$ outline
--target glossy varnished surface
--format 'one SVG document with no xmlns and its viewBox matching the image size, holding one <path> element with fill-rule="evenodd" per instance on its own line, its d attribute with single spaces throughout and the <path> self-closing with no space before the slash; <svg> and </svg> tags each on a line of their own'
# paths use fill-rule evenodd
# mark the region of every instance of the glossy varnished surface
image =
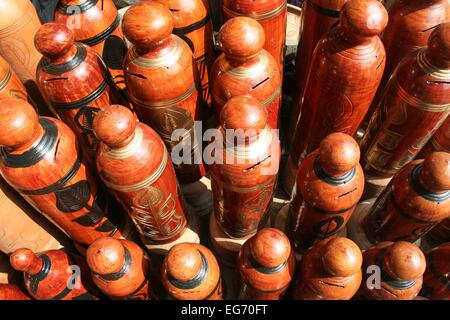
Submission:
<svg viewBox="0 0 450 320">
<path fill-rule="evenodd" d="M 253 19 L 245 17 L 238 17 L 227 21 L 220 30 L 218 36 L 218 42 L 224 53 L 216 59 L 211 72 L 211 86 L 213 106 L 217 116 L 220 116 L 220 112 L 227 101 L 232 97 L 239 95 L 250 95 L 259 100 L 266 108 L 268 112 L 268 119 L 269 123 L 272 128 L 278 128 L 279 124 L 279 119 L 281 88 L 281 81 L 278 67 L 274 58 L 269 52 L 263 49 L 263 45 L 267 39 L 260 23 Z"/>
<path fill-rule="evenodd" d="M 222 300 L 222 284 L 219 266 L 212 252 L 201 244 L 185 243 L 174 245 L 165 258 L 161 268 L 161 275 L 164 287 L 170 296 L 178 300 Z"/>
<path fill-rule="evenodd" d="M 215 163 L 210 166 L 212 188 L 214 199 L 214 213 L 218 223 L 225 233 L 233 237 L 244 237 L 255 232 L 260 222 L 268 218 L 269 211 L 272 200 L 280 158 L 280 149 L 278 137 L 272 132 L 267 124 L 267 113 L 263 105 L 253 98 L 246 96 L 238 96 L 229 100 L 221 112 L 221 125 L 219 129 L 223 132 L 228 129 L 239 130 L 236 141 L 228 141 L 224 132 L 221 141 L 214 141 L 215 151 L 215 157 L 222 157 L 224 164 Z"/>
<path fill-rule="evenodd" d="M 30 300 L 30 298 L 22 292 L 18 286 L 11 284 L 0 284 L 0 300 Z"/>
<path fill-rule="evenodd" d="M 301 251 L 308 248 L 316 241 L 336 236 L 338 232 L 345 227 L 362 195 L 364 187 L 364 175 L 359 162 L 359 147 L 354 139 L 344 133 L 334 133 L 327 136 L 321 143 L 318 149 L 304 159 L 297 173 L 296 193 L 290 205 L 289 216 L 289 234 L 297 250 Z"/>
<path fill-rule="evenodd" d="M 185 143 L 191 142 L 191 149 L 190 156 L 194 160 L 194 153 L 199 151 L 197 142 L 194 138 L 194 120 L 201 119 L 201 95 L 196 88 L 200 87 L 194 60 L 191 50 L 186 42 L 176 35 L 171 35 L 174 25 L 173 19 L 169 9 L 162 4 L 150 1 L 134 4 L 126 13 L 123 20 L 123 30 L 125 35 L 134 45 L 129 51 L 124 63 L 126 83 L 131 99 L 136 107 L 140 120 L 151 126 L 162 138 L 170 152 L 179 141 L 172 141 L 171 136 L 175 129 L 184 129 L 188 131 L 183 137 Z M 183 184 L 196 182 L 205 174 L 203 165 L 189 164 L 174 165 L 179 181 Z"/>
<path fill-rule="evenodd" d="M 101 178 L 123 206 L 137 227 L 144 243 L 167 243 L 177 239 L 185 232 L 187 223 L 174 170 L 167 151 L 162 140 L 153 129 L 146 125 L 137 121 L 136 116 L 128 109 L 122 106 L 112 105 L 105 108 L 99 112 L 94 122 L 94 131 L 100 142 L 97 158 L 97 169 Z"/>
<path fill-rule="evenodd" d="M 450 280 L 450 243 L 445 243 L 434 249 L 427 255 L 427 267 L 423 279 L 423 287 L 421 293 L 424 296 L 429 299 L 438 300 L 450 300 L 450 286 L 449 288 Z"/>
<path fill-rule="evenodd" d="M 423 148 L 417 157 L 418 158 L 423 158 L 427 156 L 432 152 L 437 151 L 441 151 L 450 152 L 450 117 L 447 117 L 443 123 Z"/>
<path fill-rule="evenodd" d="M 339 237 L 318 242 L 305 252 L 300 263 L 299 269 L 297 274 L 296 285 L 293 292 L 293 298 L 301 300 L 349 300 L 355 295 L 359 288 L 362 278 L 362 253 L 356 244 L 348 239 Z"/>
<path fill-rule="evenodd" d="M 415 245 L 408 242 L 401 241 L 397 242 L 387 242 L 382 242 L 367 250 L 363 254 L 363 279 L 362 284 L 357 294 L 358 299 L 381 300 L 411 300 L 415 298 L 421 289 L 423 281 L 423 276 L 426 266 L 426 259 L 420 248 Z M 374 272 L 365 272 L 371 266 L 377 266 L 381 272 L 381 281 L 380 288 L 369 288 L 368 285 L 373 284 L 373 281 L 367 281 L 369 276 Z"/>
<path fill-rule="evenodd" d="M 0 98 L 5 98 L 12 97 L 20 99 L 28 100 L 27 92 L 24 86 L 18 77 L 15 72 L 8 63 L 4 59 L 0 57 Z"/>
<path fill-rule="evenodd" d="M 291 247 L 289 240 L 285 234 L 277 229 L 271 228 L 266 228 L 259 231 L 251 238 L 246 241 L 239 254 L 237 263 L 241 279 L 240 294 L 240 299 L 265 300 L 277 300 L 282 299 L 293 277 L 295 269 L 295 256 Z"/>
<path fill-rule="evenodd" d="M 313 55 L 300 116 L 292 146 L 291 157 L 296 164 L 312 151 L 317 148 L 321 140 L 328 134 L 334 132 L 343 132 L 354 136 L 368 109 L 377 89 L 383 73 L 385 61 L 385 52 L 381 41 L 378 36 L 384 29 L 388 20 L 387 13 L 382 4 L 374 0 L 367 0 L 361 1 L 351 0 L 346 3 L 341 11 L 340 25 L 328 32 L 319 42 Z"/>
<path fill-rule="evenodd" d="M 92 132 L 92 123 L 95 115 L 103 106 L 119 102 L 119 97 L 114 87 L 110 85 L 108 72 L 103 63 L 93 49 L 81 43 L 74 43 L 74 33 L 62 23 L 47 23 L 40 28 L 35 37 L 35 43 L 37 48 L 44 56 L 39 63 L 37 71 L 37 81 L 40 88 L 46 97 L 51 103 L 53 109 L 64 122 L 75 132 L 82 143 L 85 151 L 91 158 L 91 162 L 94 163 L 97 142 Z"/>
<path fill-rule="evenodd" d="M 424 48 L 417 51 L 403 60 L 390 80 L 383 99 L 371 119 L 365 135 L 361 143 L 362 155 L 365 171 L 373 176 L 390 177 L 415 158 L 421 149 L 443 123 L 450 112 L 450 22 L 436 27 L 429 38 L 428 49 Z"/>
<path fill-rule="evenodd" d="M 39 118 L 32 107 L 23 100 L 9 99 L 0 101 L 0 124 L 3 129 L 0 135 L 1 154 L 0 171 L 4 179 L 13 187 L 33 206 L 45 216 L 61 228 L 76 242 L 82 245 L 87 245 L 99 237 L 109 235 L 119 238 L 120 234 L 117 228 L 117 224 L 112 222 L 105 214 L 110 212 L 106 195 L 101 193 L 97 183 L 90 170 L 86 165 L 74 133 L 62 121 L 52 118 Z"/>
</svg>

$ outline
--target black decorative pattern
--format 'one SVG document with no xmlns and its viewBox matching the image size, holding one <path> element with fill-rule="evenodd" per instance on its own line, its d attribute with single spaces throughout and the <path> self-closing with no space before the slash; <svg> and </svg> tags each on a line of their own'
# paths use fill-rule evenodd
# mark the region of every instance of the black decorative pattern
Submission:
<svg viewBox="0 0 450 320">
<path fill-rule="evenodd" d="M 120 23 L 120 19 L 119 15 L 117 15 L 112 24 L 106 29 L 100 33 L 93 37 L 86 39 L 79 39 L 78 41 L 85 44 L 89 46 L 94 46 L 102 42 L 108 38 L 116 29 L 119 25 Z"/>
<path fill-rule="evenodd" d="M 204 18 L 190 25 L 184 27 L 176 28 L 173 29 L 173 34 L 179 35 L 180 34 L 187 34 L 199 29 L 207 24 L 210 20 L 210 16 L 208 15 L 207 14 Z"/>
<path fill-rule="evenodd" d="M 59 3 L 57 7 L 57 10 L 61 13 L 65 15 L 70 15 L 77 14 L 85 12 L 93 7 L 97 4 L 98 0 L 86 0 L 85 2 L 79 5 L 63 5 L 60 0 Z M 78 7 L 76 12 L 73 12 L 76 10 L 72 10 L 70 9 L 74 9 L 74 7 Z"/>
<path fill-rule="evenodd" d="M 208 273 L 208 264 L 206 258 L 203 253 L 199 251 L 202 261 L 201 267 L 197 275 L 192 279 L 187 281 L 183 281 L 172 278 L 169 278 L 170 283 L 174 286 L 180 289 L 189 290 L 193 289 L 199 286 L 203 281 L 207 275 Z"/>
<path fill-rule="evenodd" d="M 131 255 L 129 251 L 126 247 L 124 247 L 125 253 L 125 260 L 123 265 L 121 269 L 117 272 L 109 274 L 96 274 L 98 277 L 104 280 L 109 281 L 115 281 L 120 279 L 130 270 L 132 261 L 131 259 Z"/>
<path fill-rule="evenodd" d="M 356 168 L 354 168 L 342 176 L 340 177 L 332 177 L 328 175 L 324 172 L 322 166 L 321 168 L 319 157 L 317 157 L 314 162 L 314 171 L 317 177 L 321 180 L 331 185 L 340 185 L 345 184 L 351 181 L 355 175 L 356 173 Z"/>
<path fill-rule="evenodd" d="M 41 60 L 39 68 L 43 71 L 49 74 L 57 76 L 73 70 L 79 66 L 84 62 L 87 56 L 87 51 L 85 47 L 81 44 L 75 43 L 77 50 L 76 54 L 66 62 L 59 64 L 54 64 L 50 62 L 45 58 Z"/>
<path fill-rule="evenodd" d="M 56 109 L 76 109 L 85 106 L 99 98 L 106 90 L 108 87 L 108 81 L 106 78 L 92 93 L 85 97 L 79 100 L 67 103 L 52 102 L 52 106 Z"/>
<path fill-rule="evenodd" d="M 44 130 L 44 134 L 40 141 L 35 145 L 25 152 L 17 155 L 9 153 L 5 148 L 0 148 L 0 155 L 1 159 L 8 167 L 15 168 L 24 168 L 29 167 L 37 163 L 43 159 L 52 149 L 55 145 L 58 134 L 58 130 L 56 124 L 52 121 L 48 119 L 44 118 L 40 118 L 39 121 L 40 124 Z"/>
<path fill-rule="evenodd" d="M 25 274 L 27 279 L 29 282 L 29 287 L 32 293 L 36 294 L 39 283 L 47 277 L 51 270 L 51 262 L 50 258 L 46 255 L 42 254 L 38 257 L 40 258 L 42 262 L 42 266 L 40 271 L 36 274 L 35 275 L 31 275 Z"/>
<path fill-rule="evenodd" d="M 285 262 L 274 268 L 271 268 L 265 267 L 256 261 L 252 254 L 249 251 L 248 258 L 248 259 L 253 268 L 257 270 L 258 272 L 269 275 L 277 273 L 283 270 L 287 264 L 288 260 L 285 261 Z"/>
</svg>

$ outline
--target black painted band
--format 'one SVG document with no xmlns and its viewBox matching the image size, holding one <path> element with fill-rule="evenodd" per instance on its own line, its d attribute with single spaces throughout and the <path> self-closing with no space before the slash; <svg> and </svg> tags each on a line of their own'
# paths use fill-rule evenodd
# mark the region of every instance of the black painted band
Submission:
<svg viewBox="0 0 450 320">
<path fill-rule="evenodd" d="M 386 252 L 387 248 L 383 248 L 378 254 L 376 257 L 376 263 L 379 267 L 381 270 L 381 281 L 398 290 L 404 290 L 408 289 L 412 287 L 416 284 L 415 280 L 410 281 L 408 280 L 401 280 L 395 279 L 391 277 L 384 271 L 382 267 L 383 263 L 383 259 Z"/>
<path fill-rule="evenodd" d="M 66 175 L 58 181 L 44 188 L 32 190 L 17 189 L 23 195 L 43 195 L 55 192 L 56 190 L 60 189 L 75 176 L 79 169 L 81 165 L 83 157 L 82 150 L 79 146 L 77 157 L 74 164 Z"/>
<path fill-rule="evenodd" d="M 44 134 L 38 143 L 25 152 L 17 155 L 9 153 L 5 148 L 1 148 L 0 152 L 0 156 L 2 160 L 8 167 L 15 168 L 24 168 L 29 167 L 41 161 L 54 146 L 58 135 L 58 130 L 56 124 L 50 120 L 44 118 L 40 118 L 39 121 L 40 124 L 44 130 Z"/>
<path fill-rule="evenodd" d="M 93 37 L 87 39 L 77 40 L 80 42 L 85 44 L 89 46 L 94 46 L 102 42 L 108 38 L 116 29 L 119 26 L 120 22 L 120 18 L 118 14 L 115 19 L 111 25 L 106 29 L 100 33 Z"/>
<path fill-rule="evenodd" d="M 351 181 L 354 177 L 356 173 L 356 168 L 354 168 L 343 175 L 344 176 L 338 177 L 332 177 L 326 174 L 320 164 L 320 160 L 318 156 L 314 162 L 314 171 L 317 177 L 321 180 L 331 185 L 336 185 L 334 186 L 345 184 Z"/>
<path fill-rule="evenodd" d="M 450 199 L 450 190 L 447 191 L 442 193 L 434 193 L 428 190 L 420 183 L 419 176 L 421 171 L 423 167 L 423 164 L 417 164 L 412 170 L 410 174 L 409 180 L 412 187 L 415 192 L 424 198 L 430 201 L 437 202 L 442 202 L 447 200 Z"/>
<path fill-rule="evenodd" d="M 257 270 L 258 272 L 269 275 L 278 273 L 279 272 L 283 270 L 287 264 L 288 260 L 285 261 L 285 262 L 274 268 L 272 268 L 266 267 L 257 262 L 249 250 L 248 259 L 253 268 Z"/>
<path fill-rule="evenodd" d="M 206 258 L 203 253 L 199 251 L 202 261 L 201 267 L 197 275 L 192 279 L 187 281 L 183 281 L 171 278 L 169 278 L 170 283 L 174 286 L 180 289 L 188 290 L 193 289 L 199 286 L 203 281 L 207 275 L 208 273 L 208 264 Z"/>
<path fill-rule="evenodd" d="M 49 74 L 57 76 L 73 70 L 79 66 L 85 61 L 87 54 L 87 50 L 83 45 L 79 43 L 75 43 L 77 50 L 76 54 L 72 58 L 65 62 L 60 64 L 54 64 L 50 62 L 46 59 L 41 59 L 40 66 L 41 70 Z"/>
<path fill-rule="evenodd" d="M 102 279 L 108 281 L 115 281 L 120 279 L 130 270 L 131 266 L 131 255 L 129 251 L 126 247 L 124 247 L 125 255 L 124 263 L 121 269 L 117 272 L 109 274 L 94 274 L 96 275 Z"/>
<path fill-rule="evenodd" d="M 93 7 L 97 4 L 98 0 L 86 0 L 85 2 L 79 5 L 63 5 L 60 0 L 57 9 L 59 12 L 65 15 L 70 15 L 77 14 L 85 12 Z M 77 8 L 77 12 L 73 12 L 69 9 L 73 8 L 75 9 L 75 7 Z"/>
<path fill-rule="evenodd" d="M 106 78 L 100 85 L 100 86 L 87 96 L 79 100 L 72 102 L 66 103 L 52 102 L 52 106 L 56 109 L 76 109 L 85 106 L 99 98 L 107 89 L 108 87 L 108 81 Z"/>
<path fill-rule="evenodd" d="M 38 286 L 41 281 L 46 278 L 49 273 L 50 273 L 51 267 L 51 261 L 50 259 L 47 255 L 43 254 L 38 257 L 42 260 L 42 265 L 41 269 L 37 274 L 33 275 L 28 275 L 27 273 L 27 278 L 29 282 L 30 289 L 34 295 L 37 291 Z"/>
<path fill-rule="evenodd" d="M 334 10 L 320 6 L 313 2 L 313 0 L 307 0 L 307 4 L 314 10 L 320 14 L 331 18 L 339 18 L 340 16 L 340 11 Z"/>
<path fill-rule="evenodd" d="M 190 25 L 184 27 L 178 28 L 174 28 L 173 30 L 173 34 L 179 35 L 180 34 L 187 34 L 199 29 L 207 24 L 210 20 L 210 16 L 208 15 L 207 14 L 204 18 Z"/>
</svg>

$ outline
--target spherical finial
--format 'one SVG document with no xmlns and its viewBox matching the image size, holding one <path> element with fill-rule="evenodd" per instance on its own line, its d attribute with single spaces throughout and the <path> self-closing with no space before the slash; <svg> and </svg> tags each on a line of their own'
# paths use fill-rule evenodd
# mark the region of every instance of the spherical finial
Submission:
<svg viewBox="0 0 450 320">
<path fill-rule="evenodd" d="M 357 245 L 352 240 L 341 237 L 331 239 L 325 246 L 322 257 L 323 268 L 332 275 L 342 277 L 349 276 L 358 272 L 361 268 L 363 259 L 361 251 Z"/>
<path fill-rule="evenodd" d="M 244 60 L 252 57 L 258 54 L 263 48 L 265 41 L 265 35 L 264 30 L 260 23 L 252 18 L 244 17 L 238 17 L 228 20 L 221 28 L 218 35 L 219 45 L 227 57 L 238 60 Z"/>
<path fill-rule="evenodd" d="M 340 21 L 342 27 L 350 34 L 354 36 L 363 38 L 375 36 L 381 34 L 387 25 L 388 21 L 388 14 L 383 4 L 376 0 L 350 0 L 344 4 L 341 12 Z"/>
<path fill-rule="evenodd" d="M 450 153 L 444 152 L 433 152 L 424 160 L 422 169 L 420 175 L 420 179 L 425 188 L 433 192 L 444 192 L 450 189 Z"/>
<path fill-rule="evenodd" d="M 200 270 L 202 265 L 202 257 L 200 251 L 189 243 L 182 243 L 176 245 L 172 247 L 166 257 L 166 265 L 169 276 L 177 280 L 183 281 L 187 281 L 191 280 L 196 277 Z"/>
<path fill-rule="evenodd" d="M 75 39 L 74 33 L 64 24 L 53 22 L 45 24 L 41 26 L 35 36 L 34 41 L 36 47 L 38 51 L 46 57 L 51 59 L 55 59 L 62 56 L 68 52 L 72 47 L 74 43 Z"/>
<path fill-rule="evenodd" d="M 126 38 L 138 48 L 145 49 L 150 49 L 156 47 L 171 35 L 174 27 L 173 18 L 169 9 L 162 4 L 154 1 L 144 1 L 132 5 L 128 11 L 124 14 L 122 25 L 123 32 Z"/>
<path fill-rule="evenodd" d="M 88 248 L 86 252 L 86 260 L 90 268 L 94 273 L 101 274 L 110 274 L 118 271 L 122 268 L 125 261 L 125 248 L 119 240 L 109 237 L 102 237 L 94 241 Z"/>
<path fill-rule="evenodd" d="M 343 175 L 355 167 L 359 163 L 360 157 L 360 150 L 356 141 L 349 135 L 342 133 L 332 133 L 325 137 L 320 144 L 319 148 L 320 164 L 325 173 L 331 176 L 338 177 Z"/>
<path fill-rule="evenodd" d="M 425 271 L 426 265 L 425 257 L 420 248 L 413 244 L 405 241 L 399 241 L 388 247 L 385 253 L 382 264 L 383 271 L 384 271 L 391 277 L 398 280 L 410 281 L 415 280 L 422 276 Z"/>
<path fill-rule="evenodd" d="M 18 147 L 30 141 L 38 125 L 39 125 L 37 113 L 29 103 L 21 99 L 10 98 L 0 99 L 0 124 L 1 128 L 0 135 L 0 146 L 9 147 L 11 148 Z"/>
<path fill-rule="evenodd" d="M 21 248 L 13 252 L 10 256 L 10 263 L 13 268 L 18 271 L 25 272 L 29 272 L 29 271 L 34 269 L 36 266 L 37 261 L 39 261 L 39 257 L 32 251 L 29 249 L 25 248 Z"/>
<path fill-rule="evenodd" d="M 446 22 L 439 25 L 433 30 L 429 38 L 428 43 L 428 51 L 430 56 L 434 63 L 440 63 L 450 64 L 450 22 Z"/>
<path fill-rule="evenodd" d="M 130 109 L 120 105 L 110 105 L 112 106 L 107 106 L 98 112 L 94 120 L 93 129 L 96 136 L 100 141 L 106 144 L 110 147 L 120 146 L 129 139 L 135 131 L 137 124 L 137 119 Z"/>
<path fill-rule="evenodd" d="M 250 251 L 254 259 L 263 266 L 269 268 L 275 268 L 286 262 L 291 253 L 291 247 L 288 237 L 281 231 L 274 228 L 265 228 L 256 233 L 256 235 L 249 240 L 250 242 Z"/>
</svg>

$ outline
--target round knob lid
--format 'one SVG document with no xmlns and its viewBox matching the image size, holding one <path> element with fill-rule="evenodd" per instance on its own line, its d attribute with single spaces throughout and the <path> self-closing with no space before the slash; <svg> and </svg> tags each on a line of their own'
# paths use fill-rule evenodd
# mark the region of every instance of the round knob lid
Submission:
<svg viewBox="0 0 450 320">
<path fill-rule="evenodd" d="M 405 241 L 399 241 L 388 247 L 383 258 L 382 267 L 385 272 L 391 277 L 398 280 L 410 281 L 415 280 L 422 276 L 425 271 L 426 265 L 425 257 L 420 248 L 413 244 Z"/>
<path fill-rule="evenodd" d="M 174 27 L 172 15 L 168 8 L 162 4 L 154 1 L 144 1 L 132 5 L 124 15 L 122 23 L 122 29 L 126 38 L 138 48 L 144 49 L 150 49 L 156 47 L 171 35 Z"/>
<path fill-rule="evenodd" d="M 433 30 L 429 38 L 428 43 L 428 50 L 429 54 L 434 62 L 443 62 L 447 64 L 450 63 L 450 22 L 446 22 L 439 25 Z"/>
<path fill-rule="evenodd" d="M 194 279 L 198 274 L 202 266 L 202 257 L 200 251 L 194 246 L 188 243 L 183 243 L 175 245 L 171 248 L 166 258 L 166 264 L 168 275 L 177 280 L 184 281 L 188 281 Z"/>
<path fill-rule="evenodd" d="M 360 157 L 360 151 L 357 142 L 349 135 L 342 133 L 332 133 L 324 138 L 320 144 L 319 149 L 319 157 L 320 164 L 324 172 L 331 176 L 338 177 L 343 175 L 355 167 L 359 163 Z"/>
<path fill-rule="evenodd" d="M 101 274 L 109 274 L 117 272 L 122 268 L 125 260 L 125 249 L 121 242 L 116 239 L 108 237 L 103 237 L 94 241 L 88 248 L 86 252 L 86 260 L 90 268 L 94 273 Z"/>
<path fill-rule="evenodd" d="M 21 248 L 13 252 L 10 256 L 10 264 L 15 270 L 25 272 L 30 274 L 34 274 L 38 273 L 41 267 L 41 259 L 34 252 L 29 249 L 25 248 Z"/>
<path fill-rule="evenodd" d="M 251 238 L 250 245 L 250 251 L 256 262 L 267 268 L 275 268 L 286 262 L 291 253 L 291 247 L 288 237 L 281 231 L 274 228 L 264 228 L 258 232 L 255 236 Z"/>
<path fill-rule="evenodd" d="M 361 251 L 355 243 L 349 239 L 341 237 L 337 237 L 329 241 L 324 248 L 322 255 L 323 268 L 329 273 L 335 276 L 344 277 L 352 275 L 361 270 L 362 262 L 363 259 Z"/>
<path fill-rule="evenodd" d="M 424 160 L 422 170 L 420 174 L 420 178 L 421 182 L 427 190 L 435 192 L 444 192 L 450 190 L 450 153 L 444 152 L 433 152 Z"/>
<path fill-rule="evenodd" d="M 36 129 L 39 125 L 37 113 L 29 103 L 21 99 L 10 98 L 0 99 L 0 125 L 2 129 L 0 133 L 0 144 L 1 146 L 14 148 L 23 145 L 31 140 Z"/>
<path fill-rule="evenodd" d="M 250 96 L 236 96 L 227 101 L 227 102 L 222 109 L 220 115 L 220 121 L 221 125 L 224 130 L 235 130 L 233 132 L 239 141 L 246 141 L 255 138 L 259 135 L 260 131 L 266 128 L 267 118 L 267 110 L 258 100 Z"/>
<path fill-rule="evenodd" d="M 263 48 L 265 41 L 265 35 L 264 30 L 260 23 L 252 18 L 244 17 L 238 17 L 228 20 L 221 28 L 218 35 L 219 45 L 227 57 L 238 60 L 244 60 L 252 57 L 258 54 Z"/>
<path fill-rule="evenodd" d="M 38 51 L 46 57 L 51 59 L 55 59 L 64 55 L 71 49 L 74 43 L 75 39 L 74 34 L 65 24 L 53 22 L 44 24 L 40 27 L 38 31 L 35 35 L 34 42 L 36 47 Z"/>
<path fill-rule="evenodd" d="M 388 21 L 388 14 L 383 4 L 376 0 L 351 0 L 346 2 L 341 12 L 340 21 L 342 27 L 350 34 L 358 38 L 361 37 L 363 38 L 375 36 L 381 34 L 387 25 Z"/>
<path fill-rule="evenodd" d="M 99 140 L 111 147 L 120 146 L 128 141 L 135 131 L 137 124 L 137 119 L 130 109 L 120 105 L 110 105 L 112 106 L 107 106 L 98 112 L 94 119 L 93 126 L 94 133 Z"/>
</svg>

